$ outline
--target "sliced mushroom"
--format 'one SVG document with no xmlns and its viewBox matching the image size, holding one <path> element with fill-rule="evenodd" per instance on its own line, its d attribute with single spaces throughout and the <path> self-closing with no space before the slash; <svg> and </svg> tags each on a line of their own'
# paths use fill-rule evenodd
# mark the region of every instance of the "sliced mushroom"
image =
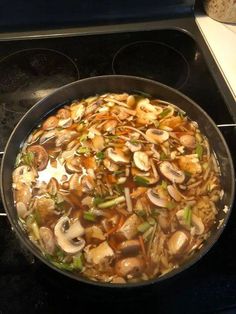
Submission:
<svg viewBox="0 0 236 314">
<path fill-rule="evenodd" d="M 53 139 L 57 136 L 57 134 L 56 130 L 49 130 L 51 131 L 44 132 L 40 138 L 39 143 L 40 145 L 44 144 L 49 141 Z"/>
<path fill-rule="evenodd" d="M 168 185 L 167 188 L 168 192 L 173 199 L 178 202 L 180 202 L 182 198 L 182 194 L 172 185 Z"/>
<path fill-rule="evenodd" d="M 135 162 L 136 167 L 143 171 L 148 171 L 150 168 L 151 167 L 148 156 L 145 152 L 141 152 L 141 151 L 139 152 L 135 152 L 133 156 L 134 164 Z"/>
<path fill-rule="evenodd" d="M 73 103 L 71 106 L 71 116 L 74 121 L 75 122 L 79 122 L 82 118 L 85 112 L 85 106 L 81 103 Z"/>
<path fill-rule="evenodd" d="M 112 171 L 117 171 L 119 168 L 119 166 L 107 158 L 106 157 L 103 161 L 104 166 L 108 169 L 108 170 L 114 172 Z"/>
<path fill-rule="evenodd" d="M 53 233 L 50 228 L 44 227 L 40 227 L 39 231 L 39 235 L 43 246 L 46 252 L 51 255 L 54 253 L 56 246 L 55 239 Z"/>
<path fill-rule="evenodd" d="M 42 129 L 45 130 L 51 130 L 57 127 L 58 123 L 58 120 L 56 116 L 51 116 L 45 120 L 42 125 Z"/>
<path fill-rule="evenodd" d="M 71 117 L 67 117 L 69 118 L 61 119 L 58 121 L 58 127 L 67 128 L 71 126 L 73 122 L 72 118 Z"/>
<path fill-rule="evenodd" d="M 48 183 L 47 188 L 48 193 L 55 196 L 57 194 L 59 187 L 58 181 L 53 177 L 52 177 Z"/>
<path fill-rule="evenodd" d="M 88 175 L 84 176 L 83 176 L 81 180 L 82 191 L 85 193 L 92 192 L 90 191 L 94 190 L 95 186 L 95 182 L 92 176 Z"/>
<path fill-rule="evenodd" d="M 96 135 L 96 137 L 95 135 L 93 139 L 92 137 L 92 145 L 95 152 L 99 152 L 103 150 L 105 146 L 104 143 L 105 143 L 104 140 L 103 136 L 99 135 Z"/>
<path fill-rule="evenodd" d="M 75 157 L 68 159 L 65 163 L 65 167 L 68 172 L 69 173 L 73 173 L 77 172 L 80 173 L 82 172 L 81 163 L 81 158 L 79 157 Z"/>
<path fill-rule="evenodd" d="M 57 138 L 55 142 L 56 147 L 62 146 L 62 145 L 67 143 L 79 135 L 78 134 L 77 132 L 64 129 L 64 130 L 59 131 L 57 134 Z"/>
<path fill-rule="evenodd" d="M 85 245 L 85 240 L 80 236 L 82 236 L 84 232 L 84 228 L 83 228 L 78 220 L 70 225 L 70 220 L 67 216 L 63 216 L 58 221 L 54 228 L 54 232 L 58 244 L 61 248 L 63 250 L 67 253 L 70 254 L 74 254 L 79 252 L 83 249 Z M 67 230 L 66 228 L 69 224 L 69 228 Z"/>
<path fill-rule="evenodd" d="M 137 255 L 140 249 L 140 242 L 137 240 L 125 240 L 127 241 L 123 241 L 118 247 L 118 250 L 122 252 L 120 253 L 123 254 L 125 256 L 133 256 Z"/>
<path fill-rule="evenodd" d="M 129 257 L 118 261 L 115 266 L 115 270 L 118 276 L 125 277 L 133 278 L 134 277 L 140 276 L 144 268 L 144 261 L 139 257 Z"/>
<path fill-rule="evenodd" d="M 167 244 L 170 254 L 175 256 L 184 253 L 189 243 L 189 237 L 187 233 L 188 232 L 181 231 L 178 231 L 174 232 L 167 242 Z"/>
<path fill-rule="evenodd" d="M 131 141 L 127 141 L 125 144 L 129 149 L 131 152 L 136 152 L 140 150 L 141 150 L 142 147 L 140 143 L 134 144 L 135 143 L 131 143 Z"/>
<path fill-rule="evenodd" d="M 22 202 L 17 202 L 16 205 L 17 213 L 19 217 L 24 219 L 29 215 L 30 215 L 33 210 L 33 208 L 30 210 L 28 210 L 26 204 Z"/>
<path fill-rule="evenodd" d="M 196 140 L 194 136 L 190 135 L 186 134 L 188 135 L 183 135 L 180 137 L 180 141 L 181 145 L 185 146 L 185 147 L 193 149 L 194 147 L 195 149 L 196 144 Z"/>
<path fill-rule="evenodd" d="M 60 119 L 65 119 L 70 118 L 71 114 L 70 110 L 68 109 L 63 108 L 59 110 L 58 111 L 56 115 L 57 118 Z"/>
<path fill-rule="evenodd" d="M 113 161 L 117 163 L 123 164 L 121 163 L 126 163 L 128 164 L 130 160 L 130 158 L 126 155 L 124 153 L 121 149 L 114 149 L 110 147 L 106 151 L 106 153 L 108 157 L 109 158 Z"/>
<path fill-rule="evenodd" d="M 150 201 L 155 205 L 159 207 L 161 207 L 166 208 L 168 205 L 168 199 L 166 198 L 161 198 L 157 190 L 151 189 L 150 188 L 147 192 L 147 195 Z"/>
<path fill-rule="evenodd" d="M 169 137 L 169 132 L 165 131 L 166 130 L 156 129 L 148 129 L 146 132 L 146 139 L 150 142 L 154 144 L 159 144 L 165 142 Z"/>
<path fill-rule="evenodd" d="M 112 261 L 115 255 L 113 250 L 112 249 L 108 244 L 107 241 L 105 241 L 101 243 L 101 244 L 94 248 L 85 250 L 85 257 L 88 262 L 96 265 L 101 264 L 107 261 L 108 262 Z"/>
<path fill-rule="evenodd" d="M 79 173 L 75 173 L 70 177 L 69 184 L 69 189 L 72 190 L 76 190 L 76 191 L 80 190 L 81 187 L 79 182 L 80 178 L 81 177 L 77 174 Z"/>
<path fill-rule="evenodd" d="M 39 171 L 40 171 L 46 168 L 48 161 L 49 158 L 48 155 L 47 151 L 45 150 L 43 146 L 39 145 L 34 145 L 27 148 L 27 151 L 33 153 L 34 157 L 33 162 Z"/>
<path fill-rule="evenodd" d="M 185 174 L 175 166 L 169 162 L 167 161 L 165 161 L 161 163 L 159 167 L 160 172 L 168 179 L 172 182 L 178 183 L 182 183 L 185 179 Z"/>
</svg>

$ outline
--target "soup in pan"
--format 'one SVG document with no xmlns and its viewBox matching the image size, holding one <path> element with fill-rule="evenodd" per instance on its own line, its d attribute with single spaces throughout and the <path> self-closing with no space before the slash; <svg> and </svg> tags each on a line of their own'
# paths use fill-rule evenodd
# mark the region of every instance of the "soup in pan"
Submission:
<svg viewBox="0 0 236 314">
<path fill-rule="evenodd" d="M 29 237 L 47 259 L 58 268 L 72 272 L 95 281 L 117 283 L 138 282 L 158 277 L 180 266 L 202 246 L 210 234 L 218 213 L 217 203 L 223 194 L 220 185 L 220 173 L 216 158 L 205 135 L 202 134 L 196 122 L 190 120 L 182 110 L 173 104 L 141 94 L 120 94 L 108 93 L 74 101 L 59 110 L 45 120 L 31 133 L 18 154 L 13 175 L 13 186 L 14 199 L 20 223 L 27 233 Z"/>
</svg>

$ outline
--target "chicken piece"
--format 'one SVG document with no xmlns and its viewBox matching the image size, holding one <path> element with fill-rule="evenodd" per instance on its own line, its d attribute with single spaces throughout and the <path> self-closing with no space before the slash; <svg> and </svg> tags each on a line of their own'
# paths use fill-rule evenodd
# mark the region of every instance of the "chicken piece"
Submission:
<svg viewBox="0 0 236 314">
<path fill-rule="evenodd" d="M 184 156 L 180 156 L 178 160 L 178 164 L 181 170 L 188 172 L 194 175 L 194 174 L 198 174 L 202 172 L 202 168 L 198 158 L 194 155 L 186 155 Z"/>
<path fill-rule="evenodd" d="M 128 240 L 129 240 L 135 237 L 138 232 L 137 228 L 140 224 L 141 222 L 139 217 L 135 214 L 134 214 L 129 217 L 118 231 L 118 234 L 127 239 Z"/>
<path fill-rule="evenodd" d="M 85 249 L 85 257 L 88 262 L 94 264 L 102 264 L 112 260 L 113 259 L 115 255 L 114 252 L 108 244 L 107 241 L 105 241 L 101 243 L 101 244 L 94 248 L 90 249 L 89 249 L 88 245 Z"/>
<path fill-rule="evenodd" d="M 92 239 L 105 240 L 105 237 L 101 229 L 97 226 L 91 226 L 93 227 L 89 227 L 85 229 L 86 238 L 89 240 Z"/>
<path fill-rule="evenodd" d="M 43 197 L 39 199 L 38 199 L 35 205 L 36 208 L 38 212 L 40 219 L 42 225 L 46 224 L 53 218 L 55 214 L 54 212 L 55 206 L 55 202 L 50 198 Z"/>
</svg>

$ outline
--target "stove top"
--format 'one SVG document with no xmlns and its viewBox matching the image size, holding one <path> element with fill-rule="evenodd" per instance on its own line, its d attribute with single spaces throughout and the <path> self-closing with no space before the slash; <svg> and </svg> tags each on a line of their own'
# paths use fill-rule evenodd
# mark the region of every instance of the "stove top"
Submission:
<svg viewBox="0 0 236 314">
<path fill-rule="evenodd" d="M 167 27 L 158 27 L 143 31 L 139 27 L 119 33 L 114 29 L 102 34 L 73 34 L 73 36 L 52 36 L 46 39 L 3 40 L 0 44 L 0 150 L 3 151 L 7 140 L 15 125 L 26 111 L 37 101 L 60 86 L 78 79 L 107 74 L 123 74 L 140 76 L 159 81 L 177 89 L 196 101 L 212 118 L 218 125 L 235 123 L 236 119 L 233 103 L 213 61 L 192 19 L 188 25 L 192 35 L 183 30 L 172 29 L 162 22 Z M 119 312 L 123 310 L 133 312 L 153 310 L 154 306 L 160 313 L 181 313 L 220 312 L 236 305 L 236 270 L 233 252 L 236 239 L 236 207 L 233 211 L 226 229 L 213 249 L 196 264 L 186 271 L 165 282 L 144 288 L 117 290 L 93 287 L 75 282 L 56 273 L 34 258 L 21 244 L 16 238 L 4 213 L 3 207 L 0 203 L 0 313 L 26 313 L 30 312 L 61 313 L 73 307 L 85 314 L 99 307 L 105 311 Z M 236 144 L 236 128 L 226 126 L 221 129 L 235 160 Z M 177 25 L 181 22 L 171 20 Z"/>
</svg>

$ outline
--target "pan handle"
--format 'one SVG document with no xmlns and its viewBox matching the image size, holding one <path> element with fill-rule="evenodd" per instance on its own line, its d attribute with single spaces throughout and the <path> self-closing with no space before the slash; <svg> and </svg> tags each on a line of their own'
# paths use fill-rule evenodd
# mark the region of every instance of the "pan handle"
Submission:
<svg viewBox="0 0 236 314">
<path fill-rule="evenodd" d="M 6 213 L 1 213 L 0 211 L 0 217 L 3 216 L 7 216 Z M 4 152 L 0 152 L 0 156 L 3 156 Z"/>
<path fill-rule="evenodd" d="M 229 127 L 236 127 L 236 124 L 221 124 L 217 125 L 218 128 Z"/>
</svg>

